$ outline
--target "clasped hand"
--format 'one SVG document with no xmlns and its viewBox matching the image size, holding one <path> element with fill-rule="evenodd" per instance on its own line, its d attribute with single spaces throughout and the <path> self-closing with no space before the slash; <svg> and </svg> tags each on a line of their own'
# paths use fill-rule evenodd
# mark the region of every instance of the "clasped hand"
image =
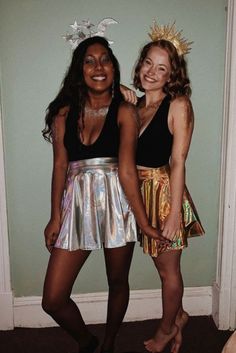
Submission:
<svg viewBox="0 0 236 353">
<path fill-rule="evenodd" d="M 144 227 L 142 227 L 142 231 L 147 237 L 152 238 L 157 241 L 160 245 L 164 245 L 172 243 L 171 242 L 171 241 L 165 237 L 163 235 L 162 231 L 151 226 L 152 225 L 148 225 Z"/>
<path fill-rule="evenodd" d="M 161 233 L 164 238 L 169 240 L 173 242 L 174 238 L 179 231 L 180 231 L 181 225 L 181 213 L 176 214 L 172 213 L 170 213 L 166 218 L 161 227 Z"/>
<path fill-rule="evenodd" d="M 45 243 L 46 246 L 49 252 L 51 252 L 54 246 L 59 234 L 60 228 L 60 221 L 52 220 L 50 220 L 47 225 L 44 231 Z"/>
</svg>

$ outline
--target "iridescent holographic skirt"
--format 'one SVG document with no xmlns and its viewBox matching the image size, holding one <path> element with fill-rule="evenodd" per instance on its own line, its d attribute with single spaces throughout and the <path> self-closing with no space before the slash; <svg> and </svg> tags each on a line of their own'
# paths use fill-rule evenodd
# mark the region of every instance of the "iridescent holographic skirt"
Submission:
<svg viewBox="0 0 236 353">
<path fill-rule="evenodd" d="M 125 246 L 127 242 L 137 241 L 137 232 L 135 219 L 126 198 L 119 181 L 117 159 L 113 158 L 93 158 L 69 163 L 66 186 L 62 202 L 62 223 L 60 231 L 55 247 L 66 249 L 70 251 L 79 249 L 88 250 L 98 249 L 103 247 L 110 248 Z"/>
<path fill-rule="evenodd" d="M 141 190 L 145 207 L 150 223 L 153 227 L 162 228 L 163 223 L 170 212 L 170 203 L 171 199 L 170 190 L 170 167 L 168 165 L 162 167 L 153 169 L 142 169 L 142 167 L 137 168 L 141 185 Z M 180 229 L 174 238 L 171 244 L 166 246 L 160 245 L 153 239 L 148 238 L 145 234 L 141 234 L 141 245 L 143 248 L 144 253 L 150 254 L 152 257 L 156 257 L 166 251 L 182 249 L 187 246 L 187 238 L 204 234 L 204 230 L 202 226 L 192 199 L 186 187 L 185 187 L 182 206 L 182 220 Z"/>
</svg>

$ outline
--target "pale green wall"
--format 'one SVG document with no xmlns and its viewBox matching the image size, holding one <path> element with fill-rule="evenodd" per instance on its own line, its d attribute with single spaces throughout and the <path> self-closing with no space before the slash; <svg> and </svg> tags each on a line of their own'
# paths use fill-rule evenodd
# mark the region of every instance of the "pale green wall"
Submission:
<svg viewBox="0 0 236 353">
<path fill-rule="evenodd" d="M 131 82 L 130 74 L 139 49 L 148 41 L 147 33 L 154 17 L 162 23 L 176 21 L 178 28 L 183 28 L 185 36 L 194 41 L 191 53 L 188 57 L 189 69 L 193 91 L 192 99 L 195 110 L 196 120 L 194 136 L 187 166 L 187 176 L 188 184 L 206 230 L 206 237 L 199 239 L 191 239 L 189 248 L 183 252 L 183 273 L 186 286 L 210 286 L 215 279 L 219 196 L 220 143 L 221 137 L 226 17 L 225 0 L 87 0 L 0 0 L 0 57 L 2 72 L 2 106 L 4 129 L 6 173 L 7 179 L 7 202 L 9 227 L 12 286 L 17 296 L 41 295 L 44 274 L 48 258 L 48 254 L 44 247 L 43 230 L 49 215 L 50 180 L 52 156 L 50 145 L 43 141 L 40 132 L 43 127 L 44 112 L 47 105 L 54 97 L 56 93 L 70 59 L 70 49 L 61 36 L 70 30 L 69 25 L 76 20 L 90 18 L 95 23 L 105 17 L 113 17 L 120 23 L 109 28 L 109 37 L 115 41 L 113 48 L 121 64 L 123 82 L 127 84 Z M 102 251 L 96 251 L 89 259 L 76 283 L 75 291 L 92 292 L 107 290 Z M 144 289 L 160 287 L 156 273 L 149 258 L 143 254 L 137 245 L 131 272 L 131 289 Z"/>
</svg>

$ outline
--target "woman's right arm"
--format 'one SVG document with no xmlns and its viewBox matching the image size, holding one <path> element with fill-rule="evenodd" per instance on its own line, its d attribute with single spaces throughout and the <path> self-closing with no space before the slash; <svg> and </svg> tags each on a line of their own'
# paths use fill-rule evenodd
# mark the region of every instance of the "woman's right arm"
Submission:
<svg viewBox="0 0 236 353">
<path fill-rule="evenodd" d="M 136 93 L 134 90 L 130 89 L 126 86 L 122 84 L 120 84 L 120 90 L 123 97 L 125 101 L 130 103 L 134 105 L 136 105 L 138 100 Z"/>
<path fill-rule="evenodd" d="M 62 108 L 57 115 L 54 120 L 52 128 L 53 132 L 52 138 L 53 140 L 53 167 L 51 189 L 51 216 L 49 221 L 46 227 L 44 232 L 45 238 L 45 242 L 47 249 L 51 252 L 58 236 L 60 230 L 61 222 L 61 204 L 63 193 L 65 187 L 65 183 L 68 165 L 68 159 L 67 152 L 64 145 L 65 124 L 68 112 L 68 108 Z"/>
<path fill-rule="evenodd" d="M 123 102 L 119 108 L 118 116 L 118 120 L 120 131 L 119 161 L 118 171 L 121 184 L 135 216 L 137 222 L 143 233 L 150 237 L 155 239 L 158 241 L 166 243 L 167 240 L 161 235 L 160 231 L 152 227 L 149 222 L 142 199 L 136 166 L 135 162 L 136 156 L 136 147 L 138 135 L 138 131 L 137 112 L 134 106 L 128 103 Z"/>
</svg>

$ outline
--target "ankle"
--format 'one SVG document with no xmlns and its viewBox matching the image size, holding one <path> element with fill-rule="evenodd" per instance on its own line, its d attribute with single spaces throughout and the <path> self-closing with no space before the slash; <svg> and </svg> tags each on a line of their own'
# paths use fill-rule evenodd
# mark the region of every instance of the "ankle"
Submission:
<svg viewBox="0 0 236 353">
<path fill-rule="evenodd" d="M 103 343 L 101 347 L 100 353 L 113 353 L 114 351 L 114 342 L 111 344 L 107 344 Z"/>
<path fill-rule="evenodd" d="M 167 324 L 165 324 L 161 323 L 157 331 L 159 331 L 161 334 L 166 335 L 171 335 L 173 332 L 178 330 L 178 328 L 176 324 L 175 323 L 171 325 Z"/>
<path fill-rule="evenodd" d="M 99 344 L 98 338 L 96 336 L 92 335 L 91 335 L 89 339 L 85 344 L 81 344 L 79 347 L 79 353 L 91 353 L 95 352 L 96 349 Z"/>
</svg>

